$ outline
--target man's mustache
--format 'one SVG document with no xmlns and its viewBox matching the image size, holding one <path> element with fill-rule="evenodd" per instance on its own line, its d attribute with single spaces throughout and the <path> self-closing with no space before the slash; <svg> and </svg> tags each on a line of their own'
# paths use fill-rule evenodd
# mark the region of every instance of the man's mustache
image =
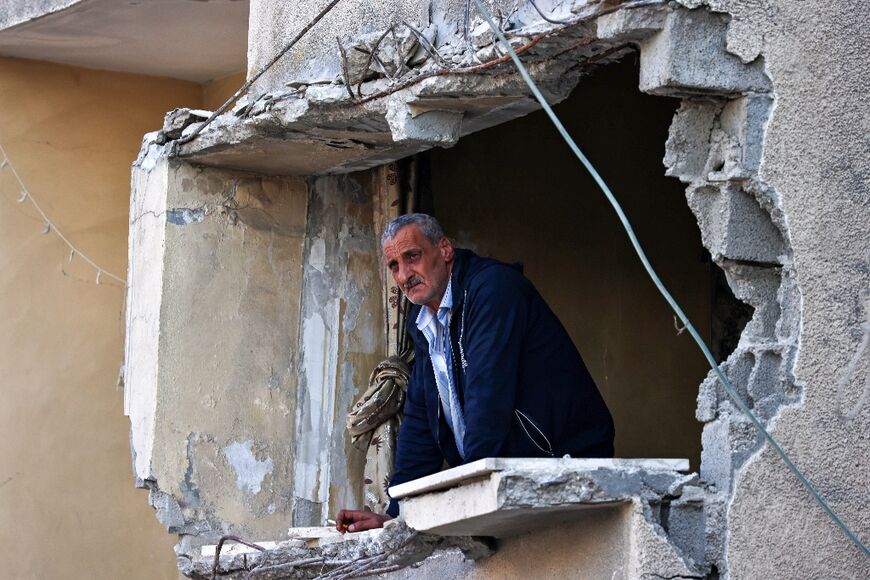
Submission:
<svg viewBox="0 0 870 580">
<path fill-rule="evenodd" d="M 404 290 L 407 291 L 419 284 L 423 283 L 423 279 L 419 276 L 416 275 L 406 281 L 403 286 Z"/>
</svg>

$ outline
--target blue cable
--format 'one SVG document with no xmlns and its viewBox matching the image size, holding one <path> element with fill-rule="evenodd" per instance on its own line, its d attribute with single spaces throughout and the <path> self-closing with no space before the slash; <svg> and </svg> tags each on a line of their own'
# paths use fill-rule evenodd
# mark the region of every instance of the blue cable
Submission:
<svg viewBox="0 0 870 580">
<path fill-rule="evenodd" d="M 703 353 L 710 366 L 719 378 L 731 398 L 750 420 L 818 503 L 847 536 L 866 556 L 870 557 L 870 550 L 840 518 L 822 497 L 810 481 L 806 478 L 779 444 L 740 397 L 720 368 L 706 344 L 674 298 L 666 288 L 650 263 L 637 238 L 635 233 L 622 208 L 600 175 L 569 134 L 544 97 L 500 29 L 495 24 L 490 13 L 480 0 L 474 0 L 479 11 L 498 38 L 502 46 L 510 55 L 520 74 L 565 141 L 595 181 L 617 214 L 636 252 L 648 274 L 659 291 L 685 326 Z"/>
</svg>

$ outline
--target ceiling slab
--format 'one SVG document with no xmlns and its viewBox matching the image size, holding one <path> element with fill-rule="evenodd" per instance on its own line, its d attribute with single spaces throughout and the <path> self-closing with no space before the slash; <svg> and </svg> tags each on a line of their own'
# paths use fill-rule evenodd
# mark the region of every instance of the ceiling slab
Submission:
<svg viewBox="0 0 870 580">
<path fill-rule="evenodd" d="M 38 14 L 30 10 L 22 23 L 21 18 L 5 19 L 0 13 L 0 22 L 17 23 L 0 31 L 0 55 L 53 62 L 91 68 L 168 77 L 203 83 L 246 70 L 246 60 L 249 2 L 245 0 L 84 0 Z"/>
</svg>

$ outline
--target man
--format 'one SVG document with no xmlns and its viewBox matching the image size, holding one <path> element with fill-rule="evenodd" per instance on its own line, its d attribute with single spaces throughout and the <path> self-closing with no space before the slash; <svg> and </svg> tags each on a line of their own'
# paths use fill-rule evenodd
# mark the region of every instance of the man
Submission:
<svg viewBox="0 0 870 580">
<path fill-rule="evenodd" d="M 612 457 L 614 428 L 609 412 L 569 335 L 519 267 L 478 256 L 469 250 L 454 248 L 435 219 L 425 214 L 408 214 L 391 221 L 382 238 L 383 255 L 395 281 L 412 304 L 406 321 L 415 348 L 415 363 L 409 382 L 391 486 L 438 472 L 445 461 L 451 467 L 488 457 Z M 369 511 L 341 510 L 336 519 L 338 531 L 360 531 L 377 527 L 398 514 L 398 503 L 393 499 L 385 516 Z"/>
</svg>

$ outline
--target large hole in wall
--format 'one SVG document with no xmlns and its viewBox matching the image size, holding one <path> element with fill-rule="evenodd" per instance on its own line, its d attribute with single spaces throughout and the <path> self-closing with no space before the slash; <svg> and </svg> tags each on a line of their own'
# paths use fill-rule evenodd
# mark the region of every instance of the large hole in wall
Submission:
<svg viewBox="0 0 870 580">
<path fill-rule="evenodd" d="M 458 245 L 506 261 L 519 261 L 568 330 L 609 405 L 617 426 L 616 453 L 622 457 L 689 457 L 695 470 L 700 465 L 701 425 L 694 417 L 698 385 L 710 369 L 688 334 L 677 330 L 672 313 L 645 273 L 609 204 L 541 111 L 462 139 L 454 148 L 426 153 L 421 162 L 425 179 L 421 208 L 435 213 Z M 683 184 L 663 174 L 664 144 L 679 101 L 639 93 L 637 59 L 633 54 L 620 63 L 603 68 L 582 82 L 555 110 L 619 198 L 653 264 L 704 338 L 717 345 L 717 355 L 724 359 L 736 345 L 748 313 L 734 297 L 702 244 L 696 220 L 686 203 Z"/>
</svg>

